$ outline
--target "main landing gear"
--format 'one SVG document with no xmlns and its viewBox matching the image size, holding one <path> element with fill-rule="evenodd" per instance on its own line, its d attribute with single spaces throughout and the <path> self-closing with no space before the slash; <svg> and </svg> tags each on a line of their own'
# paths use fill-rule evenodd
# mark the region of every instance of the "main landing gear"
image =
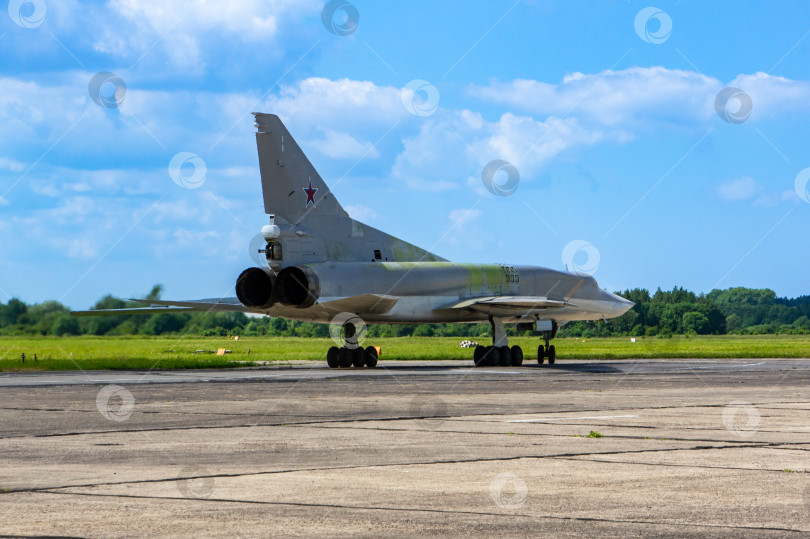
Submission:
<svg viewBox="0 0 810 539">
<path fill-rule="evenodd" d="M 522 366 L 524 358 L 523 351 L 519 346 L 508 347 L 508 340 L 503 323 L 500 319 L 490 317 L 489 320 L 492 328 L 493 340 L 493 346 L 477 346 L 474 351 L 474 363 L 476 367 L 491 366 Z M 545 343 L 538 346 L 537 359 L 539 365 L 543 365 L 546 358 L 551 366 L 556 363 L 556 351 L 555 346 L 548 343 L 556 334 L 556 322 L 552 330 L 541 332 Z"/>
<path fill-rule="evenodd" d="M 516 345 L 511 347 L 507 346 L 497 347 L 499 346 L 479 346 L 475 347 L 474 356 L 474 360 L 475 366 L 522 366 L 524 357 L 521 347 Z"/>
<path fill-rule="evenodd" d="M 354 324 L 348 323 L 343 326 L 344 332 L 344 346 L 339 348 L 335 346 L 328 349 L 327 356 L 327 363 L 330 368 L 349 368 L 353 366 L 357 368 L 368 367 L 372 368 L 377 366 L 378 360 L 378 352 L 376 348 L 371 346 L 365 348 L 359 345 L 357 341 L 356 328 Z"/>
</svg>

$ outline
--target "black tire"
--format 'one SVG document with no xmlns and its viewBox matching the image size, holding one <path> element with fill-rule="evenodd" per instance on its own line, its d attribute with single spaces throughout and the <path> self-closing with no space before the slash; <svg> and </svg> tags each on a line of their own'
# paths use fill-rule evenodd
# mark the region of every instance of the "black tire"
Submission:
<svg viewBox="0 0 810 539">
<path fill-rule="evenodd" d="M 498 365 L 499 357 L 498 348 L 491 346 L 487 346 L 485 349 L 485 354 L 483 362 L 483 366 L 494 366 Z"/>
<path fill-rule="evenodd" d="M 510 348 L 508 346 L 500 347 L 499 366 L 511 366 L 512 361 Z"/>
<path fill-rule="evenodd" d="M 351 350 L 352 365 L 356 368 L 361 368 L 365 366 L 365 351 L 363 347 L 358 347 Z"/>
<path fill-rule="evenodd" d="M 539 365 L 543 365 L 544 363 L 545 354 L 545 350 L 543 345 L 539 345 L 538 348 L 537 356 L 537 360 Z"/>
<path fill-rule="evenodd" d="M 327 356 L 327 363 L 330 368 L 338 368 L 340 365 L 340 348 L 333 346 L 328 349 Z"/>
<path fill-rule="evenodd" d="M 339 366 L 342 368 L 347 368 L 351 367 L 352 363 L 352 355 L 351 350 L 344 347 L 339 348 Z"/>
<path fill-rule="evenodd" d="M 523 352 L 520 346 L 515 345 L 511 349 L 511 366 L 521 366 L 523 363 Z"/>
<path fill-rule="evenodd" d="M 556 358 L 556 350 L 554 345 L 550 345 L 549 348 L 548 352 L 548 356 L 549 364 L 555 364 Z"/>
<path fill-rule="evenodd" d="M 372 368 L 376 367 L 378 360 L 378 353 L 375 347 L 370 346 L 365 349 L 365 362 L 367 367 Z"/>
<path fill-rule="evenodd" d="M 487 347 L 479 345 L 475 347 L 474 352 L 474 364 L 477 368 L 485 365 L 485 358 Z"/>
</svg>

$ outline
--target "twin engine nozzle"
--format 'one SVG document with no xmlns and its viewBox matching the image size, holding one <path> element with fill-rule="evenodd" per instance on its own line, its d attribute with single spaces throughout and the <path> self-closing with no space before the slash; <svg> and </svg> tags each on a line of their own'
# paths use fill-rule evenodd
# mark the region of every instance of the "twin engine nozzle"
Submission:
<svg viewBox="0 0 810 539">
<path fill-rule="evenodd" d="M 313 305 L 319 297 L 320 291 L 319 281 L 316 273 L 308 267 L 291 266 L 281 270 L 277 275 L 268 269 L 253 267 L 244 270 L 236 280 L 236 295 L 240 302 L 247 307 L 262 309 L 270 308 L 277 302 L 289 307 L 302 308 L 307 308 Z"/>
</svg>

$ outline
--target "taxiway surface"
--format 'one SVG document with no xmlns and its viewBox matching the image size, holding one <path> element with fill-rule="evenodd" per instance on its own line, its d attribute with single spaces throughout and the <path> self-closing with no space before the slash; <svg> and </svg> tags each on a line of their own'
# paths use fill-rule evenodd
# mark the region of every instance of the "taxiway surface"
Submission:
<svg viewBox="0 0 810 539">
<path fill-rule="evenodd" d="M 377 369 L 330 370 L 320 362 L 276 368 L 217 371 L 0 374 L 0 534 L 94 536 L 147 535 L 378 535 L 382 534 L 525 535 L 538 533 L 605 535 L 799 535 L 810 531 L 810 360 L 765 359 L 761 360 L 667 360 L 570 362 L 553 367 L 474 368 L 454 362 L 382 363 Z"/>
</svg>

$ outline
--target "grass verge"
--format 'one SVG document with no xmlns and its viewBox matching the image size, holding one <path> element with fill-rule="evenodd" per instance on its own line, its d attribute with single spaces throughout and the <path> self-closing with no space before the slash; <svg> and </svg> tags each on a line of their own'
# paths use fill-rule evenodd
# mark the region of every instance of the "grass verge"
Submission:
<svg viewBox="0 0 810 539">
<path fill-rule="evenodd" d="M 0 337 L 0 371 L 70 370 L 224 368 L 249 366 L 265 362 L 280 363 L 296 360 L 324 360 L 328 348 L 334 344 L 330 339 L 244 337 L 236 340 L 219 337 L 83 337 Z M 586 359 L 593 360 L 647 358 L 756 358 L 774 357 L 789 358 L 810 357 L 810 336 L 773 336 L 720 336 L 674 337 L 670 339 L 638 338 L 632 343 L 630 338 L 558 339 L 554 341 L 559 361 Z M 471 361 L 472 350 L 459 348 L 460 338 L 439 337 L 425 338 L 406 337 L 370 339 L 364 344 L 382 347 L 381 360 L 450 360 Z M 510 344 L 522 346 L 526 361 L 533 361 L 540 340 L 535 337 L 510 338 Z M 232 351 L 222 357 L 208 352 L 221 348 Z M 23 353 L 27 356 L 24 365 L 20 359 Z M 490 339 L 478 339 L 483 345 Z"/>
</svg>

